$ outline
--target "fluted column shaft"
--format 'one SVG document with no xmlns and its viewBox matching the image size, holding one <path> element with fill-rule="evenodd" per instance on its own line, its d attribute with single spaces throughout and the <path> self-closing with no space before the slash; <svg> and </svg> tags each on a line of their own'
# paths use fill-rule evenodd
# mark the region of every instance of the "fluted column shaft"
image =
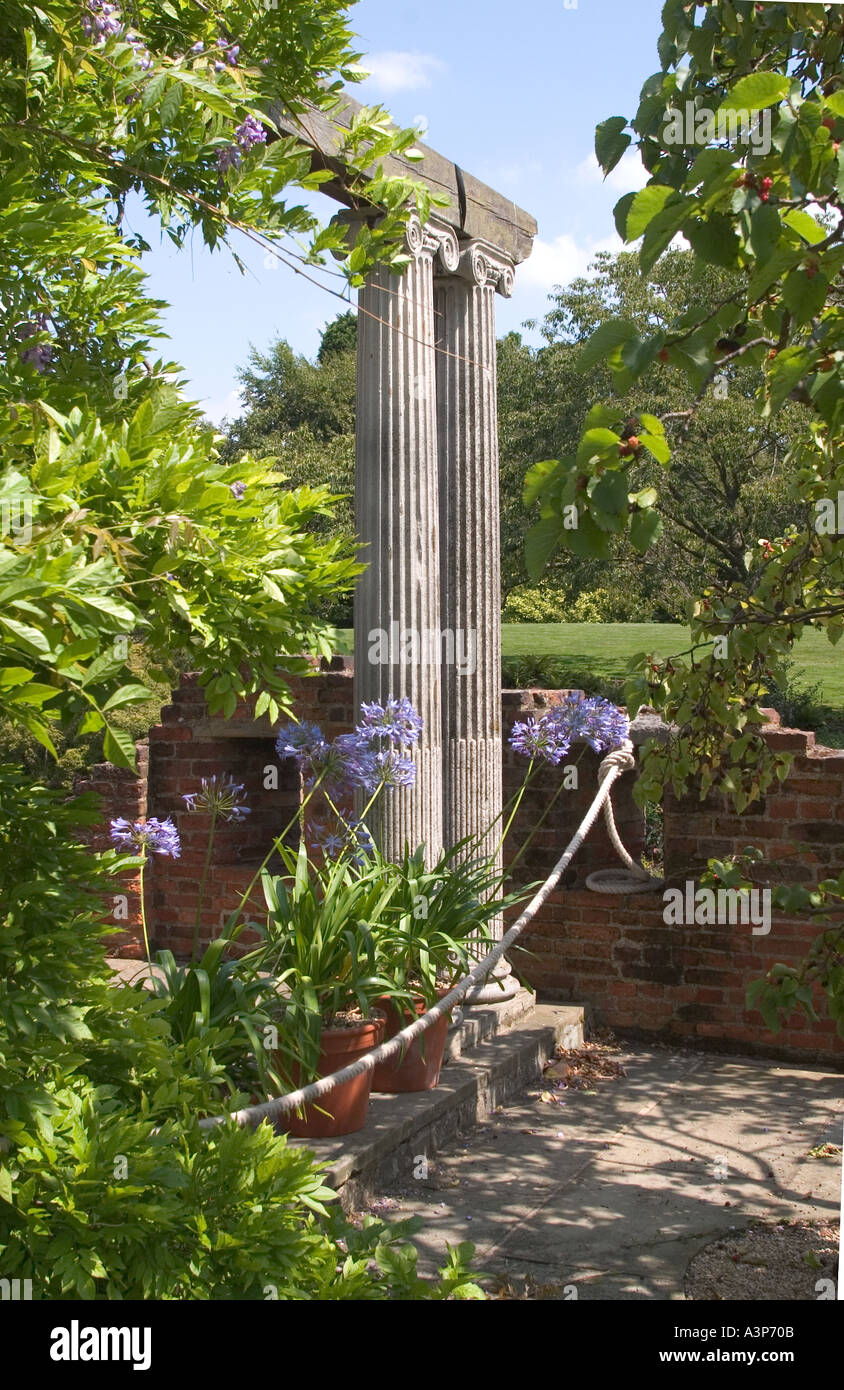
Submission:
<svg viewBox="0 0 844 1390">
<path fill-rule="evenodd" d="M 425 843 L 428 863 L 434 862 L 442 849 L 442 726 L 439 635 L 440 621 L 440 556 L 433 283 L 433 262 L 436 254 L 454 266 L 458 257 L 454 234 L 436 233 L 412 217 L 407 229 L 411 263 L 402 277 L 376 267 L 359 294 L 356 453 L 356 525 L 367 569 L 358 582 L 355 599 L 355 702 L 407 696 L 423 719 L 423 735 L 415 752 L 416 786 L 384 791 L 369 816 L 370 826 L 383 852 L 393 860 Z"/>
<path fill-rule="evenodd" d="M 462 254 L 459 275 L 436 279 L 435 300 L 437 319 L 437 379 L 441 567 L 441 621 L 450 640 L 443 647 L 455 657 L 443 664 L 443 789 L 444 841 L 449 846 L 471 837 L 471 857 L 492 858 L 496 871 L 501 869 L 502 798 L 500 534 L 495 293 L 512 293 L 513 268 L 476 244 Z M 505 992 L 498 985 L 484 991 L 485 997 L 502 998 L 514 988 L 508 983 Z M 497 938 L 503 933 L 500 918 L 491 924 Z"/>
</svg>

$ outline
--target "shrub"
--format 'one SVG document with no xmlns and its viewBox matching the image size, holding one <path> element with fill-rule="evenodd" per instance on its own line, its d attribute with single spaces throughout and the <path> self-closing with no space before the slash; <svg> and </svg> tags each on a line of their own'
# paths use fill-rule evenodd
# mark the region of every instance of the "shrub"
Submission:
<svg viewBox="0 0 844 1390">
<path fill-rule="evenodd" d="M 370 1222 L 361 1232 L 325 1205 L 331 1197 L 311 1156 L 262 1127 L 253 1132 L 226 1122 L 202 1132 L 197 1118 L 248 1098 L 220 1099 L 226 1078 L 214 1052 L 215 1035 L 188 1030 L 180 1043 L 161 1000 L 145 991 L 116 986 L 105 961 L 102 897 L 127 856 L 93 855 L 74 837 L 100 815 L 93 796 L 67 802 L 14 769 L 0 768 L 0 1243 L 3 1277 L 32 1279 L 36 1297 L 47 1299 L 353 1299 L 479 1297 L 466 1267 L 469 1247 L 452 1252 L 443 1278 L 422 1282 L 415 1274 L 415 1250 L 405 1242 L 414 1227 Z"/>
</svg>

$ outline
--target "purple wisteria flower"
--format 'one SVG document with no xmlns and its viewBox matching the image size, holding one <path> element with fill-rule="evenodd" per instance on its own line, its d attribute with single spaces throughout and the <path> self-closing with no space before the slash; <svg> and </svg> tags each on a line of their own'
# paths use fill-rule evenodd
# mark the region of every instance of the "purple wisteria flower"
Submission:
<svg viewBox="0 0 844 1390">
<path fill-rule="evenodd" d="M 517 752 L 532 759 L 539 759 L 555 765 L 559 764 L 569 751 L 570 741 L 562 728 L 552 724 L 547 714 L 537 719 L 531 716 L 525 721 L 514 724 L 509 741 L 512 748 Z"/>
<path fill-rule="evenodd" d="M 94 38 L 97 43 L 104 42 L 110 37 L 117 35 L 121 31 L 122 19 L 118 6 L 101 0 L 88 0 L 87 7 L 88 13 L 82 16 L 82 28 L 87 37 Z"/>
<path fill-rule="evenodd" d="M 243 122 L 235 131 L 235 137 L 239 145 L 244 152 L 248 152 L 254 145 L 266 142 L 266 132 L 261 124 L 255 117 L 250 115 Z"/>
<path fill-rule="evenodd" d="M 35 367 L 36 371 L 43 374 L 52 359 L 53 351 L 53 345 L 46 343 L 39 343 L 26 348 L 21 354 L 21 361 Z"/>
<path fill-rule="evenodd" d="M 140 821 L 132 822 L 122 817 L 110 821 L 110 837 L 115 846 L 131 853 L 151 852 L 175 858 L 180 858 L 180 842 L 177 828 L 169 817 L 163 821 L 153 817 L 144 822 Z"/>
<path fill-rule="evenodd" d="M 236 784 L 228 774 L 220 776 L 216 774 L 208 778 L 201 778 L 201 790 L 183 795 L 187 810 L 192 813 L 199 812 L 211 814 L 230 822 L 240 823 L 251 813 L 250 809 L 245 803 L 245 788 L 243 784 Z"/>
<path fill-rule="evenodd" d="M 220 51 L 218 59 L 214 63 L 214 67 L 215 71 L 222 71 L 226 65 L 231 66 L 236 66 L 240 49 L 238 44 L 231 44 L 225 38 L 219 37 L 216 42 L 217 47 Z"/>
<path fill-rule="evenodd" d="M 247 486 L 243 481 L 235 481 L 229 485 L 229 489 L 232 495 L 236 500 L 240 500 L 244 496 Z"/>
<path fill-rule="evenodd" d="M 384 737 L 403 746 L 413 746 L 418 743 L 424 722 L 413 707 L 409 699 L 403 697 L 399 699 L 389 698 L 384 705 L 376 702 L 361 705 L 362 721 L 357 726 L 357 734 L 365 738 Z"/>
<path fill-rule="evenodd" d="M 239 149 L 234 145 L 229 145 L 224 147 L 217 152 L 217 165 L 219 172 L 224 173 L 230 169 L 239 167 L 241 160 L 241 154 Z"/>
</svg>

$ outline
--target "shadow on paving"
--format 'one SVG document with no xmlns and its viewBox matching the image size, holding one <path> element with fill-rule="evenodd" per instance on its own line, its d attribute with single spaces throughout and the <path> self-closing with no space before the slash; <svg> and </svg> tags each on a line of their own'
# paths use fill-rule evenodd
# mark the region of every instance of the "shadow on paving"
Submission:
<svg viewBox="0 0 844 1390">
<path fill-rule="evenodd" d="M 620 1055 L 628 1075 L 595 1083 L 596 1092 L 553 1091 L 545 1081 L 430 1159 L 427 1179 L 409 1180 L 390 1191 L 381 1207 L 395 1217 L 419 1213 L 425 1224 L 417 1239 L 425 1268 L 439 1263 L 447 1244 L 469 1239 L 477 1246 L 476 1267 L 518 1283 L 527 1275 L 538 1285 L 552 1286 L 542 1297 L 683 1299 L 683 1277 L 690 1259 L 707 1243 L 760 1217 L 768 1221 L 838 1219 L 842 1158 L 811 1159 L 807 1151 L 826 1142 L 841 1145 L 844 1077 L 822 1068 L 657 1048 L 638 1048 Z M 542 1093 L 558 1096 L 560 1103 L 542 1102 Z"/>
</svg>

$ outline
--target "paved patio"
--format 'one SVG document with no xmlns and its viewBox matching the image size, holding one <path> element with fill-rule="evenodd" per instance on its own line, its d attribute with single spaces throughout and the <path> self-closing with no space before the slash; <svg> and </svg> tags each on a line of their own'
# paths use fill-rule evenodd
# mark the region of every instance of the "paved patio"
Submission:
<svg viewBox="0 0 844 1390">
<path fill-rule="evenodd" d="M 619 1055 L 627 1075 L 595 1082 L 595 1093 L 552 1089 L 548 1079 L 430 1160 L 427 1179 L 422 1164 L 375 1206 L 391 1218 L 419 1213 L 425 1225 L 417 1238 L 426 1267 L 439 1262 L 447 1244 L 469 1239 L 477 1246 L 476 1266 L 520 1286 L 527 1274 L 548 1298 L 683 1300 L 684 1272 L 697 1251 L 720 1236 L 744 1229 L 753 1220 L 838 1220 L 841 1196 L 841 1157 L 811 1158 L 808 1151 L 825 1143 L 842 1145 L 844 1077 L 823 1068 L 642 1046 Z"/>
</svg>

